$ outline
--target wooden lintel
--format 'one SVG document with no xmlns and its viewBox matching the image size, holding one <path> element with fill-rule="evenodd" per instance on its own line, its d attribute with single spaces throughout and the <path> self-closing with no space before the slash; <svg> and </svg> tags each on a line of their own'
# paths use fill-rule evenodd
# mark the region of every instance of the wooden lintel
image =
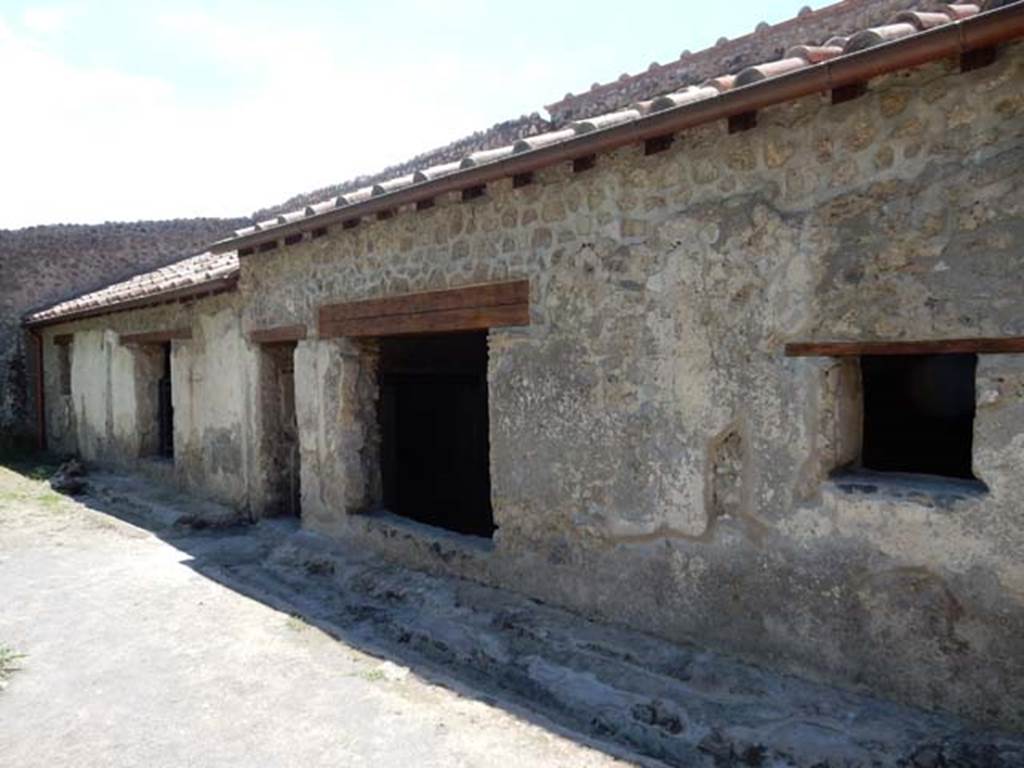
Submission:
<svg viewBox="0 0 1024 768">
<path fill-rule="evenodd" d="M 251 342 L 261 344 L 267 344 L 291 342 L 303 340 L 307 339 L 307 329 L 305 324 L 298 324 L 294 325 L 282 326 L 250 330 L 249 337 Z"/>
<path fill-rule="evenodd" d="M 485 329 L 502 326 L 528 325 L 530 320 L 529 303 L 529 281 L 524 280 L 465 287 L 324 306 L 319 311 L 319 334 L 321 338 L 378 336 Z"/>
<path fill-rule="evenodd" d="M 73 334 L 61 334 L 53 336 L 53 343 L 56 345 L 67 345 L 73 343 Z"/>
<path fill-rule="evenodd" d="M 820 342 L 790 343 L 785 346 L 785 354 L 789 357 L 841 357 L 875 355 L 925 355 L 948 354 L 1005 354 L 1024 353 L 1024 337 L 1005 337 L 1003 338 L 973 338 L 915 341 Z"/>
<path fill-rule="evenodd" d="M 188 340 L 192 338 L 192 333 L 190 328 L 179 328 L 166 330 L 128 334 L 122 334 L 119 341 L 123 344 L 152 344 L 168 342 L 174 340 Z"/>
</svg>

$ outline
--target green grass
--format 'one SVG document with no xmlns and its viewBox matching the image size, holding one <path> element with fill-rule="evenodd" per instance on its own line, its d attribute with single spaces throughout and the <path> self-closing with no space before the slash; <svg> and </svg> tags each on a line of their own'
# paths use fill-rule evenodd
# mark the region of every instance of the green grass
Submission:
<svg viewBox="0 0 1024 768">
<path fill-rule="evenodd" d="M 17 652 L 5 645 L 0 645 L 0 691 L 5 688 L 9 679 L 13 673 L 21 669 L 19 663 L 21 659 L 25 658 L 25 655 Z"/>
<path fill-rule="evenodd" d="M 4 455 L 0 457 L 0 504 L 30 503 L 42 509 L 52 511 L 60 506 L 65 497 L 50 488 L 46 481 L 50 478 L 59 464 L 56 458 L 45 456 L 33 455 L 28 457 Z"/>
</svg>

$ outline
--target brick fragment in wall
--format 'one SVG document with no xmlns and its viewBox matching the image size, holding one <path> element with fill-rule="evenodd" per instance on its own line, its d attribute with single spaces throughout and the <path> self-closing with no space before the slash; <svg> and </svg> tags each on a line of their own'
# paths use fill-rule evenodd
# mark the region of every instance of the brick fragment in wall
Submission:
<svg viewBox="0 0 1024 768">
<path fill-rule="evenodd" d="M 730 429 L 715 442 L 712 448 L 710 457 L 711 467 L 711 506 L 709 518 L 717 518 L 737 515 L 740 511 L 742 498 L 743 442 L 742 437 L 736 429 Z"/>
</svg>

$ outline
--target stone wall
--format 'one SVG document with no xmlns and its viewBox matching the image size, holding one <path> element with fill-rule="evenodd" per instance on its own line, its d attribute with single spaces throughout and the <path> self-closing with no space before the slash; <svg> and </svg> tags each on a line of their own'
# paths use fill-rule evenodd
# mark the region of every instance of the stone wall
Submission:
<svg viewBox="0 0 1024 768">
<path fill-rule="evenodd" d="M 18 230 L 0 230 L 0 439 L 23 430 L 30 431 L 34 421 L 32 401 L 34 367 L 26 351 L 26 339 L 19 323 L 27 312 L 163 265 L 204 249 L 207 245 L 249 222 L 245 219 L 194 219 L 174 221 L 41 226 Z"/>
<path fill-rule="evenodd" d="M 639 146 L 600 156 L 593 170 L 551 169 L 517 190 L 507 181 L 489 185 L 487 196 L 464 204 L 451 195 L 427 211 L 411 212 L 243 260 L 240 286 L 248 325 L 316 324 L 317 307 L 328 303 L 517 278 L 531 279 L 532 323 L 526 328 L 491 330 L 489 366 L 493 500 L 498 530 L 492 552 L 409 531 L 364 514 L 375 413 L 358 383 L 372 364 L 339 341 L 309 339 L 297 361 L 296 376 L 329 413 L 307 412 L 307 432 L 316 433 L 317 506 L 304 504 L 306 525 L 330 535 L 360 539 L 416 566 L 459 573 L 676 639 L 690 639 L 788 670 L 1011 726 L 1024 726 L 1024 577 L 1019 499 L 1024 497 L 1024 360 L 1004 355 L 981 356 L 973 467 L 987 493 L 937 483 L 856 485 L 829 476 L 858 453 L 856 374 L 835 360 L 785 358 L 784 342 L 819 339 L 914 339 L 1022 335 L 1024 326 L 1018 275 L 1024 252 L 1024 101 L 1020 95 L 1024 50 L 1015 45 L 990 67 L 963 75 L 949 62 L 875 80 L 867 96 L 839 106 L 820 95 L 764 111 L 751 131 L 730 135 L 721 123 L 686 132 L 667 151 L 646 158 Z"/>
<path fill-rule="evenodd" d="M 53 451 L 77 454 L 91 463 L 152 472 L 160 477 L 168 476 L 181 488 L 248 511 L 264 488 L 253 467 L 259 444 L 257 437 L 261 421 L 258 385 L 260 372 L 256 350 L 243 339 L 238 294 L 226 294 L 190 302 L 142 309 L 47 327 L 44 332 L 44 372 L 49 443 Z M 174 329 L 189 328 L 193 338 L 171 341 L 172 400 L 174 412 L 174 462 L 155 457 L 153 433 L 156 428 L 156 382 L 163 368 L 158 345 L 125 345 L 121 335 Z M 60 346 L 54 338 L 70 335 L 71 391 L 66 396 L 60 393 Z"/>
<path fill-rule="evenodd" d="M 781 58 L 790 47 L 801 44 L 820 45 L 832 37 L 846 35 L 886 22 L 901 11 L 922 8 L 931 4 L 920 0 L 844 0 L 814 11 L 805 6 L 796 18 L 772 25 L 763 22 L 751 33 L 732 40 L 723 38 L 713 47 L 696 52 L 684 51 L 678 60 L 665 64 L 651 63 L 646 71 L 635 75 L 624 74 L 616 81 L 605 84 L 594 83 L 588 92 L 580 94 L 569 93 L 560 100 L 546 107 L 555 125 L 613 111 L 720 75 L 737 73 L 746 67 Z"/>
<path fill-rule="evenodd" d="M 182 410 L 179 480 L 257 510 L 263 502 L 258 349 L 244 340 L 246 329 L 305 323 L 311 332 L 294 353 L 304 527 L 374 547 L 414 566 L 466 576 L 676 640 L 694 640 L 774 667 L 1011 727 L 1024 727 L 1024 518 L 1024 358 L 983 354 L 978 370 L 973 469 L 986 488 L 937 480 L 876 477 L 867 484 L 831 474 L 859 455 L 857 365 L 847 360 L 785 358 L 785 342 L 822 339 L 925 339 L 1024 335 L 1019 275 L 1024 261 L 1024 45 L 1007 47 L 993 66 L 963 74 L 948 61 L 873 81 L 868 95 L 836 106 L 823 94 L 763 111 L 755 128 L 731 135 L 721 123 L 685 132 L 668 150 L 647 157 L 638 145 L 599 156 L 593 169 L 550 168 L 519 189 L 506 179 L 469 202 L 448 194 L 429 210 L 411 211 L 243 259 L 238 294 L 198 303 L 190 316 L 195 339 L 175 347 L 176 390 L 192 387 Z M 492 498 L 497 531 L 492 547 L 376 514 L 374 345 L 316 337 L 318 308 L 329 303 L 521 278 L 531 282 L 531 325 L 490 330 L 488 363 Z M 48 351 L 56 333 L 122 333 L 167 325 L 169 308 L 124 313 L 47 330 Z M 100 425 L 102 410 L 85 408 L 85 420 Z"/>
</svg>

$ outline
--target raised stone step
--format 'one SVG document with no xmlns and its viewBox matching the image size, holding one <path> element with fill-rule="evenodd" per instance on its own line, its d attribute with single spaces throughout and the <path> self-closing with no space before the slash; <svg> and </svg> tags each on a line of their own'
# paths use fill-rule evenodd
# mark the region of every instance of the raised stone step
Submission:
<svg viewBox="0 0 1024 768">
<path fill-rule="evenodd" d="M 954 719 L 769 672 L 696 647 L 673 645 L 623 628 L 600 625 L 516 595 L 458 579 L 437 577 L 386 564 L 364 553 L 340 548 L 315 535 L 300 531 L 275 549 L 263 568 L 239 565 L 233 576 L 275 598 L 299 615 L 342 637 L 356 638 L 404 664 L 427 665 L 540 712 L 564 725 L 674 765 L 853 766 L 1024 766 L 1024 738 L 979 731 Z"/>
<path fill-rule="evenodd" d="M 86 477 L 88 494 L 117 511 L 138 517 L 148 527 L 224 528 L 244 522 L 244 516 L 231 507 L 208 500 L 193 497 L 146 477 L 93 470 Z"/>
</svg>

